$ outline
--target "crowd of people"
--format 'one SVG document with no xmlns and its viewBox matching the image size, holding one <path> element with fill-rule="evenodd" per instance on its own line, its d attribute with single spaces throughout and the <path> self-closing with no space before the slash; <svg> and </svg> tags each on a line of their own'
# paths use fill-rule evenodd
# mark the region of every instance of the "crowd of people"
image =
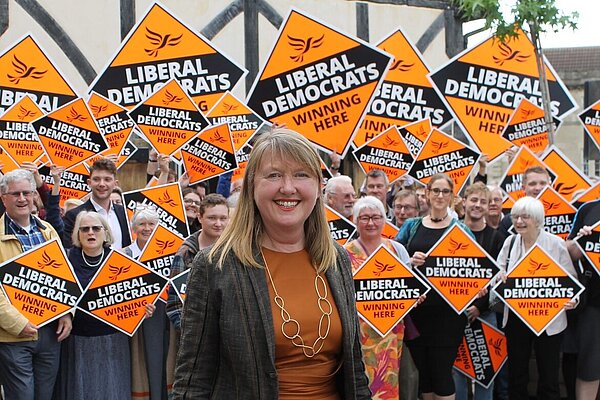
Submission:
<svg viewBox="0 0 600 400">
<path fill-rule="evenodd" d="M 424 187 L 406 175 L 391 186 L 384 171 L 370 170 L 359 189 L 349 176 L 343 175 L 339 157 L 332 159 L 335 176 L 323 183 L 320 158 L 308 139 L 289 129 L 278 127 L 257 137 L 243 178 L 231 183 L 231 173 L 220 176 L 216 193 L 209 194 L 206 183 L 191 188 L 185 175 L 179 178 L 190 235 L 175 254 L 170 272 L 172 277 L 189 270 L 184 303 L 171 286 L 166 303 L 144 306 L 145 320 L 132 338 L 83 312 L 72 312 L 41 328 L 30 322 L 0 292 L 0 380 L 5 400 L 116 399 L 350 399 L 467 400 L 472 382 L 452 369 L 466 324 L 480 318 L 505 331 L 509 361 L 488 389 L 474 384 L 473 399 L 528 399 L 529 364 L 533 348 L 538 372 L 537 399 L 559 400 L 560 354 L 569 399 L 596 399 L 600 375 L 600 279 L 572 239 L 589 234 L 600 213 L 600 199 L 581 206 L 567 241 L 544 231 L 544 207 L 536 197 L 551 182 L 547 170 L 535 166 L 523 172 L 524 197 L 516 201 L 510 213 L 502 214 L 502 189 L 486 185 L 485 157 L 474 180 L 459 196 L 449 175 L 435 174 Z M 484 289 L 463 314 L 456 313 L 434 290 L 420 297 L 415 308 L 383 338 L 357 315 L 352 275 L 378 247 L 384 246 L 406 265 L 416 269 L 425 263 L 428 251 L 455 225 L 461 226 L 496 262 L 501 271 L 496 279 L 505 279 L 522 255 L 536 244 L 550 254 L 571 276 L 586 280 L 585 302 L 575 299 L 564 302 L 564 311 L 539 335 L 534 334 L 508 307 L 492 310 L 490 294 Z M 139 205 L 128 224 L 113 158 L 97 159 L 90 168 L 90 196 L 84 201 L 68 201 L 59 207 L 61 167 L 50 168 L 54 186 L 50 192 L 32 162 L 1 176 L 0 193 L 4 210 L 0 220 L 0 263 L 55 238 L 61 241 L 82 287 L 86 287 L 113 248 L 136 259 L 160 221 L 156 208 Z M 325 216 L 325 204 L 356 224 L 358 236 L 342 247 L 332 239 Z M 148 180 L 155 175 L 157 184 L 177 181 L 177 176 L 169 169 L 169 156 L 149 153 Z M 381 236 L 387 221 L 400 228 L 394 239 Z"/>
</svg>

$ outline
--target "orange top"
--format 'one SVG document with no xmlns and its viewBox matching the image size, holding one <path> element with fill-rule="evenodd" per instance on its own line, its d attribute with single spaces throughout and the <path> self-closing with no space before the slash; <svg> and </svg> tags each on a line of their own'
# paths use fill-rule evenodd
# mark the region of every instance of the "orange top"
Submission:
<svg viewBox="0 0 600 400">
<path fill-rule="evenodd" d="M 274 325 L 276 352 L 275 363 L 278 375 L 279 387 L 279 399 L 292 400 L 306 399 L 323 400 L 340 400 L 335 383 L 335 376 L 339 369 L 342 349 L 342 326 L 335 302 L 326 278 L 322 275 L 327 286 L 327 298 L 333 309 L 330 318 L 331 322 L 329 333 L 325 339 L 321 351 L 312 358 L 306 357 L 302 349 L 294 345 L 291 340 L 284 336 L 282 330 L 283 319 L 281 310 L 274 301 L 274 292 L 267 272 L 265 271 L 271 303 Z M 291 318 L 298 321 L 301 335 L 305 345 L 313 346 L 318 337 L 319 321 L 323 314 L 318 304 L 318 297 L 315 287 L 316 272 L 310 262 L 308 252 L 304 250 L 292 253 L 280 253 L 263 248 L 263 253 L 277 291 L 284 301 L 284 307 Z M 289 336 L 296 332 L 296 325 L 288 322 L 285 327 Z M 324 318 L 321 333 L 325 334 L 327 318 Z M 327 312 L 327 305 L 322 303 L 323 309 Z M 321 345 L 319 341 L 315 350 Z M 299 338 L 294 341 L 299 344 Z M 312 353 L 307 348 L 307 353 Z"/>
</svg>

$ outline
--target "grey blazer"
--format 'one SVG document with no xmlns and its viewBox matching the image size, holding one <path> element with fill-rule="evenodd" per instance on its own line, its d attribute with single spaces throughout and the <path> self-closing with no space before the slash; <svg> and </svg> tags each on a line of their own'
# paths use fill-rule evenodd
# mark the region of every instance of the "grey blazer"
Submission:
<svg viewBox="0 0 600 400">
<path fill-rule="evenodd" d="M 228 255 L 222 269 L 218 270 L 207 259 L 207 248 L 197 254 L 189 277 L 182 321 L 182 333 L 175 374 L 174 399 L 257 399 L 278 400 L 278 380 L 275 362 L 274 330 L 265 270 L 242 265 L 232 252 Z M 362 359 L 358 319 L 355 303 L 350 261 L 345 250 L 338 244 L 337 268 L 329 268 L 326 274 L 341 320 L 343 331 L 343 364 L 336 379 L 338 390 L 342 399 L 371 399 Z"/>
</svg>

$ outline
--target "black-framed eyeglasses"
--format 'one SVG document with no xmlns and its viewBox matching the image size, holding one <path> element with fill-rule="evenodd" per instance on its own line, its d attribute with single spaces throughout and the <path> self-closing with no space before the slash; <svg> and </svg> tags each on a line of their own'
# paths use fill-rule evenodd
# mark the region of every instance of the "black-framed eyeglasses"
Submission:
<svg viewBox="0 0 600 400">
<path fill-rule="evenodd" d="M 197 201 L 190 199 L 184 199 L 184 203 L 187 204 L 193 204 L 197 206 L 199 206 L 201 205 L 201 201 Z"/>
<path fill-rule="evenodd" d="M 90 232 L 90 230 L 94 232 L 94 233 L 98 233 L 104 229 L 105 228 L 101 225 L 95 225 L 93 226 L 80 226 L 79 228 L 79 232 L 84 233 Z"/>
<path fill-rule="evenodd" d="M 433 188 L 429 190 L 436 196 L 439 196 L 440 192 L 443 196 L 447 196 L 451 194 L 449 193 L 452 193 L 452 190 L 448 189 Z"/>
<path fill-rule="evenodd" d="M 395 207 L 394 208 L 399 211 L 403 209 L 407 211 L 410 211 L 416 209 L 416 207 L 411 205 L 405 205 L 397 204 L 393 206 Z"/>
<path fill-rule="evenodd" d="M 358 217 L 358 221 L 366 224 L 370 222 L 368 221 L 373 221 L 373 223 L 378 223 L 382 221 L 383 220 L 383 216 L 379 215 L 373 215 L 371 216 L 367 215 L 363 215 Z"/>
</svg>

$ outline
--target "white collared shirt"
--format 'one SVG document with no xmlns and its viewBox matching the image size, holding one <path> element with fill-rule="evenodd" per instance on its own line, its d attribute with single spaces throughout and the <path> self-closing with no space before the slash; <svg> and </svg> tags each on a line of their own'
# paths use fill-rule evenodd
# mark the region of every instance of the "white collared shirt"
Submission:
<svg viewBox="0 0 600 400">
<path fill-rule="evenodd" d="M 117 216 L 114 210 L 114 206 L 111 200 L 109 210 L 108 212 L 91 198 L 89 198 L 96 211 L 101 215 L 106 218 L 110 227 L 113 239 L 112 248 L 117 249 L 123 248 L 121 227 Z"/>
</svg>

